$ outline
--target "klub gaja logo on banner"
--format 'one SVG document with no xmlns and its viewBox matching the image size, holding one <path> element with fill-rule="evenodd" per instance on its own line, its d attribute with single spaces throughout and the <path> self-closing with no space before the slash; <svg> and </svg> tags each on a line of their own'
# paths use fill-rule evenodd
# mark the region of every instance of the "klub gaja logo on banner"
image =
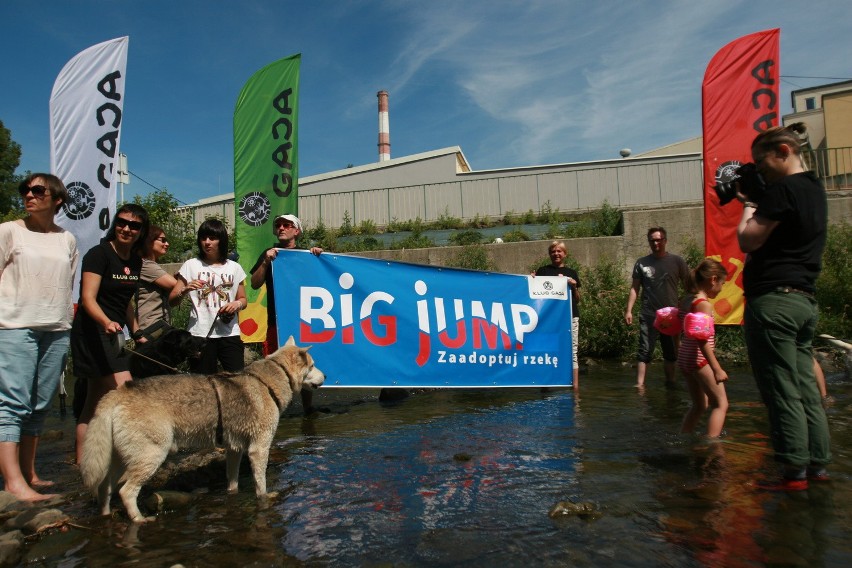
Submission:
<svg viewBox="0 0 852 568">
<path fill-rule="evenodd" d="M 572 379 L 571 307 L 565 278 L 532 277 L 443 268 L 331 254 L 316 257 L 305 251 L 282 250 L 272 264 L 279 344 L 292 335 L 300 346 L 311 346 L 311 354 L 327 375 L 325 387 L 472 387 L 570 386 Z"/>
</svg>

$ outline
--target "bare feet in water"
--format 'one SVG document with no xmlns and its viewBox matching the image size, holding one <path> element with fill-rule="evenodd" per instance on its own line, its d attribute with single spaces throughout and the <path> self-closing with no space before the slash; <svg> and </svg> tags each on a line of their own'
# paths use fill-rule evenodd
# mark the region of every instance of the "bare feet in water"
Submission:
<svg viewBox="0 0 852 568">
<path fill-rule="evenodd" d="M 28 485 L 24 485 L 21 487 L 7 485 L 4 489 L 7 492 L 11 494 L 17 499 L 21 501 L 34 502 L 51 499 L 58 496 L 58 494 L 40 494 Z"/>
</svg>

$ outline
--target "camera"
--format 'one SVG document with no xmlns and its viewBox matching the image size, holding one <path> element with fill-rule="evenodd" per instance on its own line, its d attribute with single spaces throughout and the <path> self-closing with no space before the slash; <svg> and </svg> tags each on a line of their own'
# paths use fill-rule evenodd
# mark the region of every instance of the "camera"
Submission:
<svg viewBox="0 0 852 568">
<path fill-rule="evenodd" d="M 730 180 L 719 182 L 714 187 L 714 188 L 722 206 L 736 198 L 737 191 L 743 194 L 751 201 L 758 201 L 763 194 L 766 186 L 763 177 L 758 171 L 754 163 L 749 162 L 742 165 L 736 169 L 735 174 Z"/>
</svg>

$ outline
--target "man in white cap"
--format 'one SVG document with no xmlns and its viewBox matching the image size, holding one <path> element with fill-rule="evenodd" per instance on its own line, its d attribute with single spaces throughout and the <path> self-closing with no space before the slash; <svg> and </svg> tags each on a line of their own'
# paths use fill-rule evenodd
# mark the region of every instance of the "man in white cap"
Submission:
<svg viewBox="0 0 852 568">
<path fill-rule="evenodd" d="M 251 271 L 251 287 L 256 290 L 266 283 L 267 305 L 267 335 L 262 347 L 263 355 L 266 356 L 278 349 L 274 292 L 274 287 L 272 281 L 272 272 L 269 268 L 272 261 L 277 257 L 278 249 L 295 249 L 298 236 L 302 233 L 303 227 L 299 218 L 291 214 L 283 214 L 276 217 L 273 221 L 273 232 L 279 241 L 270 248 L 262 252 Z M 312 391 L 304 388 L 301 392 L 303 407 L 305 414 L 312 412 Z M 311 247 L 310 252 L 318 257 L 324 250 L 319 247 Z"/>
</svg>

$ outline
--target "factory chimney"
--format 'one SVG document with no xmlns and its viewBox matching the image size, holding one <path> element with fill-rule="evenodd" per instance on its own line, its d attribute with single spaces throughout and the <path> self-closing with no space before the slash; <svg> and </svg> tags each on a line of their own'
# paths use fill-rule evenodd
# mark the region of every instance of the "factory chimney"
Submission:
<svg viewBox="0 0 852 568">
<path fill-rule="evenodd" d="M 388 111 L 388 92 L 383 90 L 377 93 L 378 101 L 379 134 L 378 139 L 379 162 L 391 160 L 390 151 L 389 118 Z"/>
</svg>

